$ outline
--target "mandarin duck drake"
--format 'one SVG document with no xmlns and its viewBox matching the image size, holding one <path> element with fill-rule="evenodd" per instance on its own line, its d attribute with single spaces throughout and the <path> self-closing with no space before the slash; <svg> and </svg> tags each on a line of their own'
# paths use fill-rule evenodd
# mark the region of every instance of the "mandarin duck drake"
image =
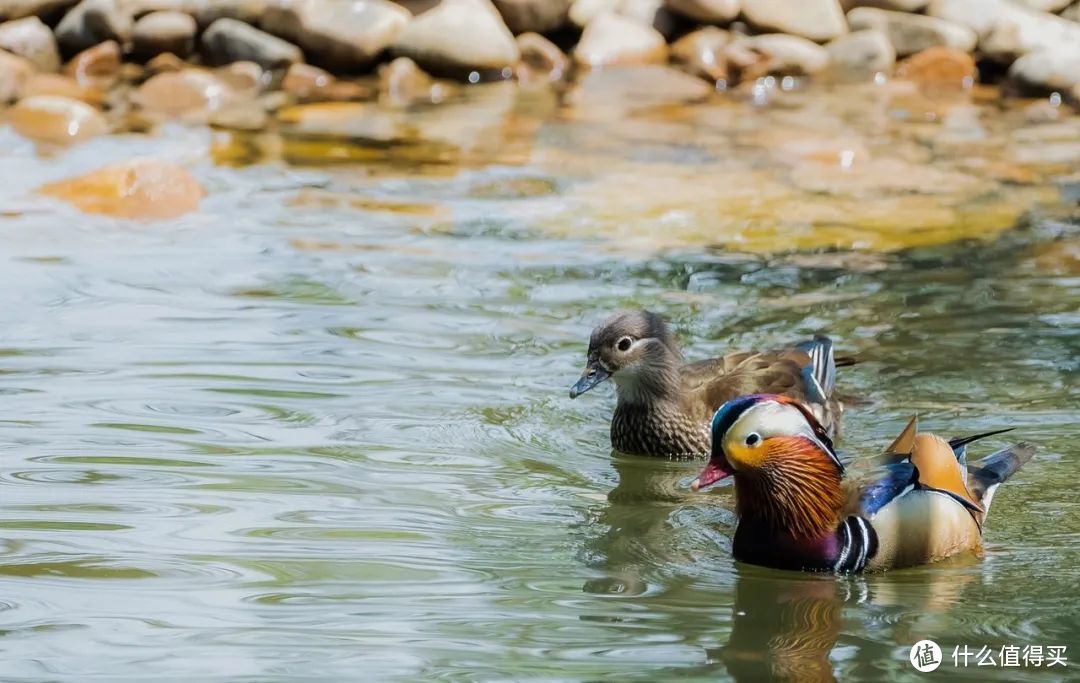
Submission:
<svg viewBox="0 0 1080 683">
<path fill-rule="evenodd" d="M 733 475 L 738 519 L 732 552 L 739 561 L 780 569 L 843 573 L 883 570 L 934 562 L 961 552 L 981 550 L 983 524 L 995 490 L 1035 454 L 1034 446 L 1022 442 L 990 455 L 968 467 L 966 460 L 966 445 L 979 438 L 1010 430 L 1000 430 L 948 441 L 929 433 L 918 433 L 915 417 L 884 453 L 873 476 L 845 478 L 845 471 L 824 428 L 807 408 L 786 396 L 753 395 L 731 400 L 714 415 L 712 458 L 691 487 L 697 491 Z"/>
<path fill-rule="evenodd" d="M 585 370 L 570 390 L 571 400 L 611 378 L 616 387 L 617 401 L 610 428 L 611 445 L 617 451 L 628 454 L 684 459 L 709 457 L 711 441 L 709 419 L 724 402 L 746 394 L 765 392 L 787 395 L 803 401 L 831 434 L 838 429 L 842 405 L 833 394 L 837 365 L 852 365 L 851 359 L 835 360 L 831 340 L 822 335 L 785 350 L 732 353 L 719 358 L 685 364 L 672 333 L 659 315 L 646 311 L 625 311 L 608 318 L 591 333 Z"/>
</svg>

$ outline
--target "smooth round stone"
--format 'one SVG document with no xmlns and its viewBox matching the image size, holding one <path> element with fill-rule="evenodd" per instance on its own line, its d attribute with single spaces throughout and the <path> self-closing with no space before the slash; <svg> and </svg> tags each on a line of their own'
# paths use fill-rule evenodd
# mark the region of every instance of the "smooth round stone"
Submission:
<svg viewBox="0 0 1080 683">
<path fill-rule="evenodd" d="M 192 6 L 189 10 L 195 17 L 200 28 L 204 29 L 217 20 L 223 18 L 234 19 L 252 25 L 258 25 L 261 19 L 265 17 L 271 5 L 270 0 L 191 0 Z"/>
<path fill-rule="evenodd" d="M 105 133 L 108 127 L 104 118 L 98 110 L 79 100 L 55 95 L 39 95 L 31 97 L 25 97 L 12 107 L 8 115 L 8 121 L 16 132 L 23 136 L 36 141 L 57 144 L 67 144 L 80 142 Z"/>
<path fill-rule="evenodd" d="M 562 80 L 568 73 L 570 65 L 569 59 L 561 49 L 542 35 L 530 32 L 521 34 L 516 38 L 521 56 L 521 61 L 518 66 L 517 73 L 519 81 L 539 81 L 550 82 Z"/>
<path fill-rule="evenodd" d="M 817 42 L 826 42 L 848 32 L 848 26 L 838 0 L 753 0 L 745 2 L 742 12 L 747 21 L 761 31 L 783 33 L 802 37 Z"/>
<path fill-rule="evenodd" d="M 398 55 L 408 57 L 428 72 L 472 79 L 473 74 L 489 73 L 501 74 L 510 70 L 517 62 L 520 55 L 513 35 L 489 0 L 445 0 L 433 9 L 414 18 L 400 33 L 393 48 Z"/>
<path fill-rule="evenodd" d="M 934 47 L 912 55 L 898 64 L 894 74 L 896 78 L 915 82 L 921 86 L 937 89 L 968 89 L 977 81 L 977 68 L 973 57 L 965 52 L 945 47 Z"/>
<path fill-rule="evenodd" d="M 880 73 L 891 73 L 896 61 L 896 52 L 887 34 L 877 29 L 857 30 L 834 40 L 825 46 L 830 58 L 831 65 L 836 72 L 854 76 L 862 76 Z"/>
<path fill-rule="evenodd" d="M 421 70 L 415 62 L 405 57 L 399 57 L 380 67 L 378 72 L 380 93 L 380 99 L 392 105 L 404 105 L 418 101 L 432 101 L 436 85 L 430 75 Z"/>
<path fill-rule="evenodd" d="M 84 86 L 68 76 L 51 73 L 38 73 L 31 76 L 27 81 L 24 88 L 24 97 L 31 97 L 41 95 L 53 95 L 80 100 L 94 106 L 99 106 L 105 101 L 105 92 L 95 88 Z"/>
<path fill-rule="evenodd" d="M 110 165 L 78 177 L 49 184 L 39 188 L 38 193 L 66 201 L 84 212 L 138 220 L 152 220 L 176 218 L 197 209 L 205 193 L 198 181 L 184 168 L 168 162 L 146 159 L 141 159 Z"/>
<path fill-rule="evenodd" d="M 237 101 L 238 97 L 221 78 L 205 70 L 191 68 L 176 72 L 166 72 L 155 75 L 140 86 L 132 99 L 148 112 L 173 117 L 186 116 L 194 114 L 207 114 Z"/>
<path fill-rule="evenodd" d="M 507 25 L 513 33 L 520 34 L 528 32 L 543 33 L 554 31 L 562 27 L 567 21 L 571 0 L 494 0 L 494 4 L 499 11 Z"/>
<path fill-rule="evenodd" d="M 133 52 L 145 60 L 163 53 L 171 53 L 183 59 L 193 53 L 197 26 L 194 18 L 187 14 L 169 11 L 157 11 L 145 15 L 136 22 L 133 29 Z"/>
<path fill-rule="evenodd" d="M 64 71 L 82 84 L 92 81 L 111 79 L 117 75 L 121 67 L 121 52 L 119 44 L 114 41 L 107 41 L 98 44 L 79 53 L 66 65 Z"/>
<path fill-rule="evenodd" d="M 1080 45 L 1077 50 L 1071 51 L 1059 48 L 1052 48 L 1028 53 L 1015 61 L 1007 72 L 1011 84 L 1023 94 L 1042 95 L 1048 92 L 1056 92 L 1071 95 L 1072 91 L 1080 85 Z"/>
<path fill-rule="evenodd" d="M 732 39 L 732 34 L 716 27 L 709 26 L 687 34 L 671 45 L 671 59 L 680 69 L 714 84 L 727 81 L 729 77 L 727 62 L 724 50 Z"/>
<path fill-rule="evenodd" d="M 1000 0 L 932 0 L 927 9 L 928 15 L 969 27 L 979 36 L 979 50 L 982 56 L 1003 63 L 1010 63 L 1023 54 L 1052 46 L 1073 47 L 1080 46 L 1080 24 L 1055 15 L 1037 11 L 1017 3 Z"/>
<path fill-rule="evenodd" d="M 389 48 L 412 17 L 408 10 L 389 0 L 338 0 L 332 3 L 321 0 L 287 0 L 270 5 L 260 23 L 263 30 L 300 45 L 309 60 L 337 71 L 349 72 L 366 70 Z"/>
<path fill-rule="evenodd" d="M 291 64 L 304 61 L 300 48 L 248 24 L 230 18 L 223 18 L 217 20 L 206 29 L 201 38 L 202 51 L 207 60 L 213 64 L 225 64 L 237 61 L 252 61 L 267 69 L 284 68 Z"/>
<path fill-rule="evenodd" d="M 977 35 L 968 27 L 941 19 L 922 15 L 893 12 L 871 8 L 857 8 L 848 13 L 848 23 L 853 30 L 875 29 L 886 33 L 897 54 L 902 57 L 933 47 L 942 46 L 968 52 L 974 50 L 977 42 Z"/>
<path fill-rule="evenodd" d="M 812 41 L 796 36 L 781 34 L 767 34 L 744 39 L 741 41 L 753 51 L 765 57 L 768 73 L 783 76 L 803 76 L 815 74 L 825 69 L 829 63 L 829 56 L 826 49 Z"/>
<path fill-rule="evenodd" d="M 57 27 L 55 32 L 57 41 L 67 55 L 92 47 L 104 41 L 114 40 L 122 44 L 127 43 L 131 36 L 132 26 L 132 17 L 120 4 L 117 0 L 83 0 L 78 5 L 66 14 Z"/>
<path fill-rule="evenodd" d="M 33 16 L 45 19 L 53 23 L 67 10 L 77 4 L 79 0 L 1 0 L 0 5 L 0 19 L 16 19 Z"/>
<path fill-rule="evenodd" d="M 573 53 L 574 60 L 582 65 L 594 68 L 609 66 L 660 64 L 666 62 L 668 54 L 667 44 L 662 34 L 654 28 L 618 14 L 606 13 L 597 16 L 587 25 Z"/>
<path fill-rule="evenodd" d="M 673 11 L 695 21 L 707 24 L 728 24 L 738 16 L 741 9 L 740 0 L 667 0 L 666 5 Z M 744 0 L 749 3 L 755 0 Z"/>
<path fill-rule="evenodd" d="M 26 82 L 34 72 L 34 66 L 25 59 L 0 50 L 0 104 L 5 104 L 22 96 Z"/>
<path fill-rule="evenodd" d="M 56 72 L 60 66 L 60 57 L 57 42 L 51 30 L 36 15 L 0 24 L 0 48 L 23 57 L 33 64 L 38 71 Z"/>
</svg>

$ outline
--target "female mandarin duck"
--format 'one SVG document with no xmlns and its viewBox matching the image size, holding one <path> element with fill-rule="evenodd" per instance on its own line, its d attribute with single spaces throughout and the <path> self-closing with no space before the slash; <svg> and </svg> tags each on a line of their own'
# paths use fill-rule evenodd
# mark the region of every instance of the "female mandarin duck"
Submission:
<svg viewBox="0 0 1080 683">
<path fill-rule="evenodd" d="M 983 523 L 995 489 L 1034 455 L 1034 446 L 1021 443 L 990 455 L 969 468 L 966 464 L 966 444 L 1004 430 L 946 441 L 932 434 L 917 432 L 915 418 L 885 451 L 882 476 L 860 484 L 844 479 L 844 469 L 824 428 L 806 408 L 786 396 L 753 395 L 734 399 L 720 408 L 713 419 L 713 457 L 692 486 L 695 491 L 734 475 L 738 521 L 732 550 L 736 560 L 781 569 L 846 573 L 889 569 L 933 562 L 966 550 L 980 550 Z"/>
<path fill-rule="evenodd" d="M 609 432 L 613 448 L 622 453 L 677 458 L 705 458 L 710 451 L 709 419 L 724 402 L 745 394 L 765 392 L 787 395 L 804 401 L 818 420 L 833 432 L 838 426 L 842 405 L 833 395 L 837 365 L 829 338 L 821 336 L 786 350 L 732 353 L 720 358 L 684 364 L 678 346 L 663 319 L 649 311 L 628 311 L 611 316 L 592 332 L 585 371 L 569 391 L 572 400 L 610 378 L 616 384 L 617 403 Z M 848 365 L 853 362 L 844 358 L 840 365 Z"/>
</svg>

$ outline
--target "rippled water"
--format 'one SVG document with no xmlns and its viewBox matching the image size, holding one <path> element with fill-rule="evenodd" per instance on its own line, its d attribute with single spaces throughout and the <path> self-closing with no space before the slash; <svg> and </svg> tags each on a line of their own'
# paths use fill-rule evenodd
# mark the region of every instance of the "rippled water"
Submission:
<svg viewBox="0 0 1080 683">
<path fill-rule="evenodd" d="M 980 239 L 887 253 L 763 256 L 762 242 L 723 223 L 725 248 L 708 248 L 707 197 L 683 215 L 642 211 L 641 183 L 615 193 L 621 181 L 654 164 L 661 192 L 703 172 L 745 154 L 755 173 L 768 166 L 754 149 L 739 149 L 701 121 L 723 110 L 726 123 L 745 110 L 688 108 L 614 129 L 552 110 L 523 127 L 513 110 L 482 121 L 499 144 L 447 162 L 445 148 L 376 146 L 367 141 L 251 140 L 176 128 L 154 138 L 112 138 L 44 157 L 5 129 L 0 171 L 9 182 L 0 200 L 0 529 L 0 677 L 7 680 L 665 679 L 918 679 L 906 660 L 911 643 L 929 636 L 950 655 L 953 646 L 1064 645 L 1079 659 L 1080 510 L 1076 498 L 1080 273 L 1075 214 L 1049 181 L 1070 172 L 1071 156 L 1030 183 L 1007 181 L 951 202 L 928 189 L 892 188 L 897 202 L 951 205 L 965 221 L 1002 201 L 1023 217 L 1014 231 L 991 226 Z M 995 498 L 983 555 L 879 576 L 836 578 L 767 571 L 731 561 L 731 488 L 694 496 L 684 488 L 697 466 L 610 455 L 607 435 L 610 389 L 570 402 L 565 392 L 580 371 L 589 329 L 610 310 L 647 305 L 672 319 L 693 359 L 735 348 L 779 346 L 823 329 L 864 362 L 842 372 L 842 389 L 853 397 L 843 451 L 852 456 L 874 452 L 916 411 L 928 428 L 952 435 L 1010 425 L 1040 452 Z M 35 185 L 113 159 L 147 153 L 190 161 L 210 193 L 199 213 L 167 223 L 139 224 L 86 216 L 26 194 Z M 1064 670 L 953 668 L 943 670 L 969 680 L 1063 680 Z M 288 166 L 279 160 L 327 162 L 327 146 L 378 152 L 362 164 Z M 751 232 L 788 206 L 770 194 L 740 226 Z M 649 125 L 701 132 L 700 138 L 649 140 Z M 803 187 L 805 206 L 827 206 L 829 194 Z M 670 236 L 647 244 L 632 217 Z M 856 247 L 870 227 L 834 237 Z M 446 123 L 477 120 L 466 106 Z M 896 133 L 915 135 L 927 122 L 918 120 Z"/>
</svg>

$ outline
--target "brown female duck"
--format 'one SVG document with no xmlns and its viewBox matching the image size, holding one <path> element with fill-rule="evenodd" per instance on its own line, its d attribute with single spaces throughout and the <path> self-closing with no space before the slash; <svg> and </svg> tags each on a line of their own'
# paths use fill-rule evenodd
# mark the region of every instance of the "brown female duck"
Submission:
<svg viewBox="0 0 1080 683">
<path fill-rule="evenodd" d="M 673 458 L 707 458 L 711 448 L 710 419 L 723 403 L 738 396 L 756 393 L 772 393 L 794 397 L 807 405 L 832 434 L 838 428 L 842 405 L 833 395 L 837 365 L 829 338 L 821 336 L 786 350 L 732 353 L 722 357 L 686 364 L 668 327 L 658 315 L 647 311 L 625 311 L 610 317 L 593 331 L 589 344 L 587 365 L 581 377 L 569 391 L 573 399 L 610 378 L 616 385 L 617 403 L 609 431 L 613 449 L 625 453 Z"/>
</svg>

